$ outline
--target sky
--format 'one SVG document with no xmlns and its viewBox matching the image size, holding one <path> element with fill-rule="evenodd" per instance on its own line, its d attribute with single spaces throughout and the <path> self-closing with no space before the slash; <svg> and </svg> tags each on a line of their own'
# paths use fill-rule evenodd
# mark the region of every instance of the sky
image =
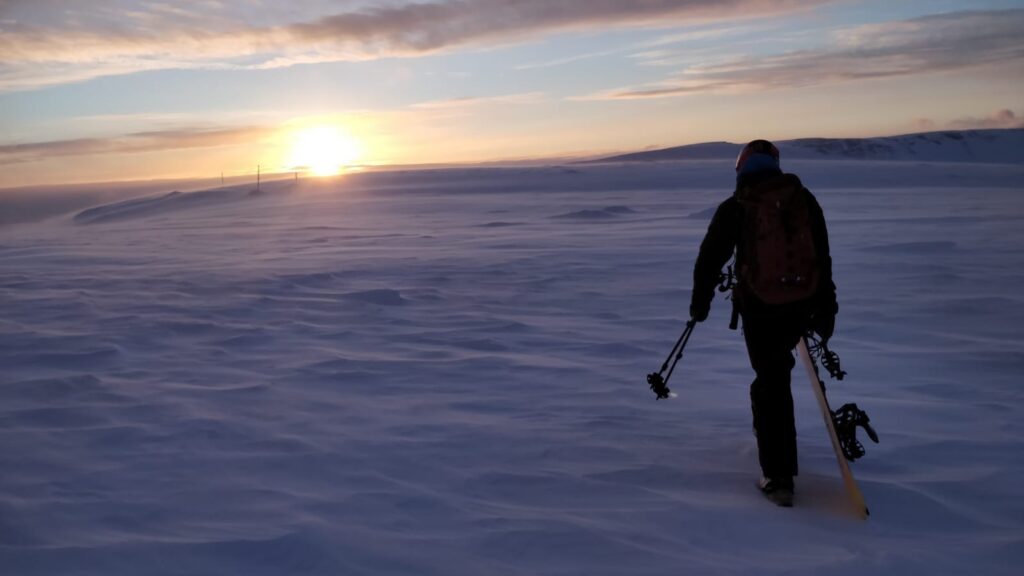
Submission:
<svg viewBox="0 0 1024 576">
<path fill-rule="evenodd" d="M 587 156 L 711 141 L 744 142 L 755 138 L 866 137 L 935 130 L 1024 127 L 1024 1 L 821 0 L 297 0 L 201 0 L 182 2 L 139 0 L 0 0 L 0 188 L 106 181 L 250 175 L 256 171 L 329 174 L 355 166 L 461 163 Z"/>
</svg>

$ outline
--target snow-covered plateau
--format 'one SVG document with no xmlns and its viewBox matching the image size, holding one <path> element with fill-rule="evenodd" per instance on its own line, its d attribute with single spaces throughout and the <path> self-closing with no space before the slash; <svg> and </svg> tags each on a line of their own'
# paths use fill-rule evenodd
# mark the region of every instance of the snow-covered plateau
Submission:
<svg viewBox="0 0 1024 576">
<path fill-rule="evenodd" d="M 198 192 L 159 193 L 0 228 L 0 573 L 7 575 L 630 575 L 1019 575 L 1024 551 L 1024 162 L 786 159 L 782 167 L 799 175 L 825 208 L 841 308 L 832 345 L 850 376 L 827 384 L 832 403 L 857 402 L 882 438 L 852 467 L 872 513 L 866 522 L 849 514 L 836 462 L 805 374 L 794 369 L 801 471 L 794 509 L 780 509 L 761 497 L 747 395 L 752 376 L 740 333 L 728 330 L 729 302 L 718 298 L 708 321 L 698 325 L 670 384 L 679 398 L 656 402 L 644 376 L 660 367 L 687 320 L 692 265 L 712 211 L 733 189 L 731 159 L 353 173 L 335 178 L 290 180 Z"/>
</svg>

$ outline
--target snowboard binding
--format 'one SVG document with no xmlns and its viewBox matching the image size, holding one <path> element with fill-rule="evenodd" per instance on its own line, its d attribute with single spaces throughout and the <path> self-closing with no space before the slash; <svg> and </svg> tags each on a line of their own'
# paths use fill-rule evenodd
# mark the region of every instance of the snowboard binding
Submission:
<svg viewBox="0 0 1024 576">
<path fill-rule="evenodd" d="M 866 412 L 860 409 L 853 403 L 848 403 L 835 410 L 831 411 L 831 417 L 841 449 L 846 459 L 851 462 L 855 461 L 865 455 L 865 449 L 862 443 L 856 438 L 857 426 L 862 427 L 874 443 L 879 443 L 879 438 L 876 432 L 870 425 L 870 420 Z M 819 372 L 816 360 L 828 371 L 831 378 L 841 380 L 848 374 L 842 370 L 838 354 L 828 348 L 826 341 L 817 339 L 814 334 L 810 333 L 805 337 L 815 374 Z M 824 383 L 819 380 L 824 393 Z"/>
<path fill-rule="evenodd" d="M 826 370 L 832 379 L 843 380 L 847 373 L 841 367 L 840 359 L 838 354 L 828 348 L 827 341 L 821 340 L 812 332 L 806 335 L 809 351 L 813 359 L 817 360 Z"/>
<path fill-rule="evenodd" d="M 864 445 L 856 438 L 857 426 L 862 427 L 873 442 L 878 444 L 879 440 L 877 433 L 871 426 L 867 413 L 859 409 L 855 403 L 849 403 L 832 412 L 832 418 L 843 453 L 847 460 L 853 462 L 865 455 Z"/>
</svg>

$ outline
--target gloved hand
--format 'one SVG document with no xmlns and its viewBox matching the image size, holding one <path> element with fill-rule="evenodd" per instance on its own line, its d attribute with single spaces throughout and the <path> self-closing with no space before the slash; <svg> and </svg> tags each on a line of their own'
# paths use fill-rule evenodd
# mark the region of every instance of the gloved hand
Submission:
<svg viewBox="0 0 1024 576">
<path fill-rule="evenodd" d="M 820 336 L 823 342 L 827 342 L 833 335 L 835 324 L 835 313 L 817 313 L 811 320 L 811 329 Z"/>
<path fill-rule="evenodd" d="M 690 315 L 692 319 L 698 322 L 704 322 L 708 317 L 710 309 L 710 302 L 699 302 L 693 301 L 690 306 Z"/>
</svg>

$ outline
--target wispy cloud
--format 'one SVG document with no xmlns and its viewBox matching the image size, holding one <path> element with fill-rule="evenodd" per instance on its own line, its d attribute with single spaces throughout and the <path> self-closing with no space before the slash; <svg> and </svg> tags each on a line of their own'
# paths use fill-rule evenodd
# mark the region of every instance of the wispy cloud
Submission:
<svg viewBox="0 0 1024 576">
<path fill-rule="evenodd" d="M 919 131 L 931 131 L 943 129 L 963 130 L 986 129 L 1024 128 L 1024 117 L 1019 116 L 1011 109 L 1000 109 L 989 115 L 980 117 L 970 116 L 959 117 L 953 120 L 941 123 L 931 118 L 922 117 L 914 119 L 911 123 L 912 128 Z"/>
<path fill-rule="evenodd" d="M 1024 10 L 962 12 L 930 16 L 904 21 L 862 26 L 836 32 L 833 45 L 817 50 L 806 50 L 765 57 L 735 58 L 728 61 L 689 67 L 677 76 L 660 83 L 599 92 L 581 98 L 594 100 L 661 98 L 711 92 L 741 92 L 810 86 L 873 79 L 955 71 L 966 69 L 1009 65 L 1024 74 Z"/>
<path fill-rule="evenodd" d="M 200 11 L 166 3 L 141 3 L 133 10 L 126 10 L 122 3 L 102 2 L 89 3 L 93 10 L 59 22 L 47 19 L 44 9 L 53 2 L 39 2 L 42 6 L 22 17 L 30 3 L 12 2 L 0 5 L 0 18 L 7 20 L 0 35 L 0 90 L 20 89 L 155 68 L 227 66 L 263 67 L 335 60 L 355 60 L 392 56 L 413 56 L 462 47 L 520 41 L 556 31 L 630 26 L 667 25 L 743 16 L 779 14 L 819 5 L 827 0 L 497 0 L 440 0 L 433 2 L 406 2 L 374 5 L 286 24 L 240 24 L 241 20 L 227 18 L 225 8 L 206 20 Z M 296 11 L 312 12 L 308 5 L 299 4 Z M 56 21 L 62 10 L 49 6 Z M 234 8 L 239 12 L 243 7 L 236 1 Z"/>
<path fill-rule="evenodd" d="M 116 153 L 137 153 L 192 148 L 210 148 L 250 142 L 268 135 L 273 131 L 265 127 L 248 126 L 228 128 L 192 128 L 141 132 L 105 138 L 87 138 L 0 145 L 0 165 L 5 165 L 36 161 L 55 157 L 82 156 Z"/>
<path fill-rule="evenodd" d="M 615 49 L 584 53 L 518 65 L 514 69 L 521 70 L 555 67 L 590 59 L 622 54 L 628 54 L 628 57 L 639 61 L 641 65 L 661 66 L 670 63 L 678 64 L 681 54 L 691 57 L 696 51 L 690 46 L 685 51 L 677 45 L 687 44 L 726 37 L 743 35 L 750 37 L 755 31 L 767 28 L 766 24 L 748 24 L 733 26 L 724 26 L 719 22 L 710 27 L 705 26 L 693 27 L 687 30 L 662 35 L 652 39 Z M 717 46 L 706 50 L 721 51 L 721 47 Z"/>
<path fill-rule="evenodd" d="M 541 92 L 525 93 L 478 97 L 468 97 L 434 100 L 417 103 L 409 106 L 414 109 L 435 110 L 448 110 L 474 108 L 487 105 L 498 104 L 530 104 L 542 102 L 546 95 Z"/>
<path fill-rule="evenodd" d="M 1024 118 L 1017 116 L 1011 109 L 1002 109 L 986 117 L 977 118 L 975 117 L 966 117 L 955 119 L 949 123 L 949 128 L 960 129 L 976 129 L 999 128 L 1024 128 Z"/>
<path fill-rule="evenodd" d="M 663 35 L 643 43 L 642 46 L 649 48 L 665 47 L 670 45 L 691 43 L 693 42 L 732 36 L 744 35 L 748 37 L 763 31 L 769 27 L 763 23 L 751 23 L 726 27 L 718 26 L 711 28 L 705 28 L 686 30 Z"/>
<path fill-rule="evenodd" d="M 521 70 L 525 70 L 547 68 L 559 66 L 585 60 L 604 57 L 619 53 L 623 50 L 608 50 L 602 51 L 579 54 L 547 60 L 517 65 L 514 69 Z"/>
</svg>

